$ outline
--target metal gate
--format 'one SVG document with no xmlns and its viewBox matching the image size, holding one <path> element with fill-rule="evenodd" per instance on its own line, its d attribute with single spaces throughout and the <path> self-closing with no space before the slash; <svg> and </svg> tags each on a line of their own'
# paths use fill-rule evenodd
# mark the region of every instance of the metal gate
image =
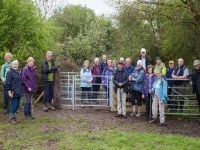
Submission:
<svg viewBox="0 0 200 150">
<path fill-rule="evenodd" d="M 61 72 L 60 77 L 61 97 L 61 105 L 70 106 L 74 110 L 76 106 L 83 107 L 93 106 L 94 107 L 98 106 L 99 107 L 111 107 L 112 110 L 113 92 L 113 86 L 112 77 L 100 76 L 93 76 L 93 78 L 98 78 L 103 79 L 101 78 L 106 78 L 107 83 L 106 84 L 98 83 L 89 83 L 90 85 L 91 86 L 86 89 L 88 90 L 84 90 L 82 86 L 81 88 L 81 80 L 80 76 L 78 72 Z M 94 89 L 97 87 L 97 90 Z M 99 87 L 99 91 L 98 89 Z"/>
</svg>

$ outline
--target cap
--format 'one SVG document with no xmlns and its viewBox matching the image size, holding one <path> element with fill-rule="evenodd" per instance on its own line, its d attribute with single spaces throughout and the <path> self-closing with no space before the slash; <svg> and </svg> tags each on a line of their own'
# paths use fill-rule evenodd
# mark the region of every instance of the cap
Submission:
<svg viewBox="0 0 200 150">
<path fill-rule="evenodd" d="M 142 48 L 141 51 L 141 53 L 146 53 L 146 49 L 144 48 Z"/>
<path fill-rule="evenodd" d="M 200 60 L 195 60 L 193 64 L 195 66 L 200 64 Z"/>
</svg>

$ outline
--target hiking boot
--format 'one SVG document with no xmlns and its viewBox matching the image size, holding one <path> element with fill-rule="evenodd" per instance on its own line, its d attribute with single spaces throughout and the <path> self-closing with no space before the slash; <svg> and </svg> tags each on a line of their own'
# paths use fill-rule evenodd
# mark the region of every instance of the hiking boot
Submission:
<svg viewBox="0 0 200 150">
<path fill-rule="evenodd" d="M 125 115 L 123 115 L 123 118 L 127 118 L 127 116 Z"/>
<path fill-rule="evenodd" d="M 9 113 L 8 109 L 4 109 L 3 114 L 9 114 Z"/>
<path fill-rule="evenodd" d="M 55 109 L 51 103 L 47 103 L 47 107 L 52 110 L 56 110 Z"/>
<path fill-rule="evenodd" d="M 48 112 L 48 108 L 46 104 L 43 106 L 43 110 L 46 112 Z"/>
<path fill-rule="evenodd" d="M 12 124 L 17 124 L 18 122 L 17 123 L 16 117 L 10 117 L 8 122 Z"/>
<path fill-rule="evenodd" d="M 136 112 L 132 112 L 130 115 L 131 117 L 136 116 Z"/>
<path fill-rule="evenodd" d="M 136 116 L 136 117 L 140 117 L 141 115 L 141 113 L 137 113 Z"/>
</svg>

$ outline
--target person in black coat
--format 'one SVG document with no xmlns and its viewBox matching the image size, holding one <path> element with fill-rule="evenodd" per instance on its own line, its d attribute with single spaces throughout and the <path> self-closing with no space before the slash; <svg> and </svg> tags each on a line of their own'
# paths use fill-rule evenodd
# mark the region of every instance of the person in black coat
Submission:
<svg viewBox="0 0 200 150">
<path fill-rule="evenodd" d="M 43 63 L 42 66 L 42 77 L 44 84 L 44 94 L 43 99 L 44 105 L 43 110 L 47 112 L 49 110 L 47 109 L 55 110 L 55 109 L 52 104 L 52 100 L 54 99 L 54 88 L 55 74 L 57 70 L 57 67 L 52 57 L 52 52 L 50 51 L 49 50 L 46 54 L 46 59 Z"/>
<path fill-rule="evenodd" d="M 119 62 L 118 65 L 118 69 L 115 73 L 114 75 L 113 82 L 115 86 L 115 93 L 117 94 L 118 110 L 118 115 L 116 117 L 124 116 L 122 117 L 127 118 L 126 113 L 126 94 L 128 91 L 128 76 L 126 71 L 123 66 L 123 62 Z"/>
<path fill-rule="evenodd" d="M 152 63 L 151 62 L 147 56 L 146 52 L 147 54 L 147 52 L 145 48 L 142 48 L 140 54 L 140 55 L 136 60 L 136 65 L 139 59 L 140 61 L 141 59 L 143 68 L 145 71 L 147 67 L 148 66 Z"/>
<path fill-rule="evenodd" d="M 191 74 L 192 85 L 193 93 L 195 93 L 197 98 L 199 109 L 199 114 L 200 112 L 200 60 L 195 60 L 194 63 L 194 69 Z"/>
<path fill-rule="evenodd" d="M 8 92 L 8 94 L 11 100 L 10 101 L 10 115 L 9 122 L 14 124 L 18 123 L 16 116 L 17 111 L 19 107 L 20 101 L 20 99 L 23 95 L 22 81 L 20 73 L 18 69 L 19 65 L 18 61 L 16 60 L 12 62 L 12 69 L 11 67 L 6 76 L 6 78 L 5 87 Z"/>
</svg>

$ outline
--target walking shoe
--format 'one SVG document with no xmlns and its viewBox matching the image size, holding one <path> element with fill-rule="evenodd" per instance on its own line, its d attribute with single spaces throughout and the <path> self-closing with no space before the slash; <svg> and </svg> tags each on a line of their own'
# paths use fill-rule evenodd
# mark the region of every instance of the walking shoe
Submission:
<svg viewBox="0 0 200 150">
<path fill-rule="evenodd" d="M 116 117 L 121 117 L 121 114 L 117 114 Z"/>
<path fill-rule="evenodd" d="M 166 126 L 168 125 L 164 123 L 159 123 L 160 128 L 161 127 Z"/>
<path fill-rule="evenodd" d="M 43 110 L 46 112 L 48 112 L 48 108 L 46 104 L 43 106 Z"/>
<path fill-rule="evenodd" d="M 132 112 L 130 115 L 131 117 L 136 116 L 136 112 Z"/>
<path fill-rule="evenodd" d="M 8 109 L 4 109 L 3 114 L 8 114 L 9 113 Z"/>
<path fill-rule="evenodd" d="M 16 117 L 10 117 L 8 122 L 12 124 L 17 124 L 18 122 L 17 123 Z"/>
<path fill-rule="evenodd" d="M 136 116 L 136 117 L 140 117 L 141 115 L 141 113 L 137 113 Z"/>
<path fill-rule="evenodd" d="M 47 107 L 52 110 L 56 110 L 55 109 L 51 103 L 47 103 Z"/>
<path fill-rule="evenodd" d="M 125 115 L 123 115 L 123 118 L 127 118 L 127 116 Z"/>
</svg>

